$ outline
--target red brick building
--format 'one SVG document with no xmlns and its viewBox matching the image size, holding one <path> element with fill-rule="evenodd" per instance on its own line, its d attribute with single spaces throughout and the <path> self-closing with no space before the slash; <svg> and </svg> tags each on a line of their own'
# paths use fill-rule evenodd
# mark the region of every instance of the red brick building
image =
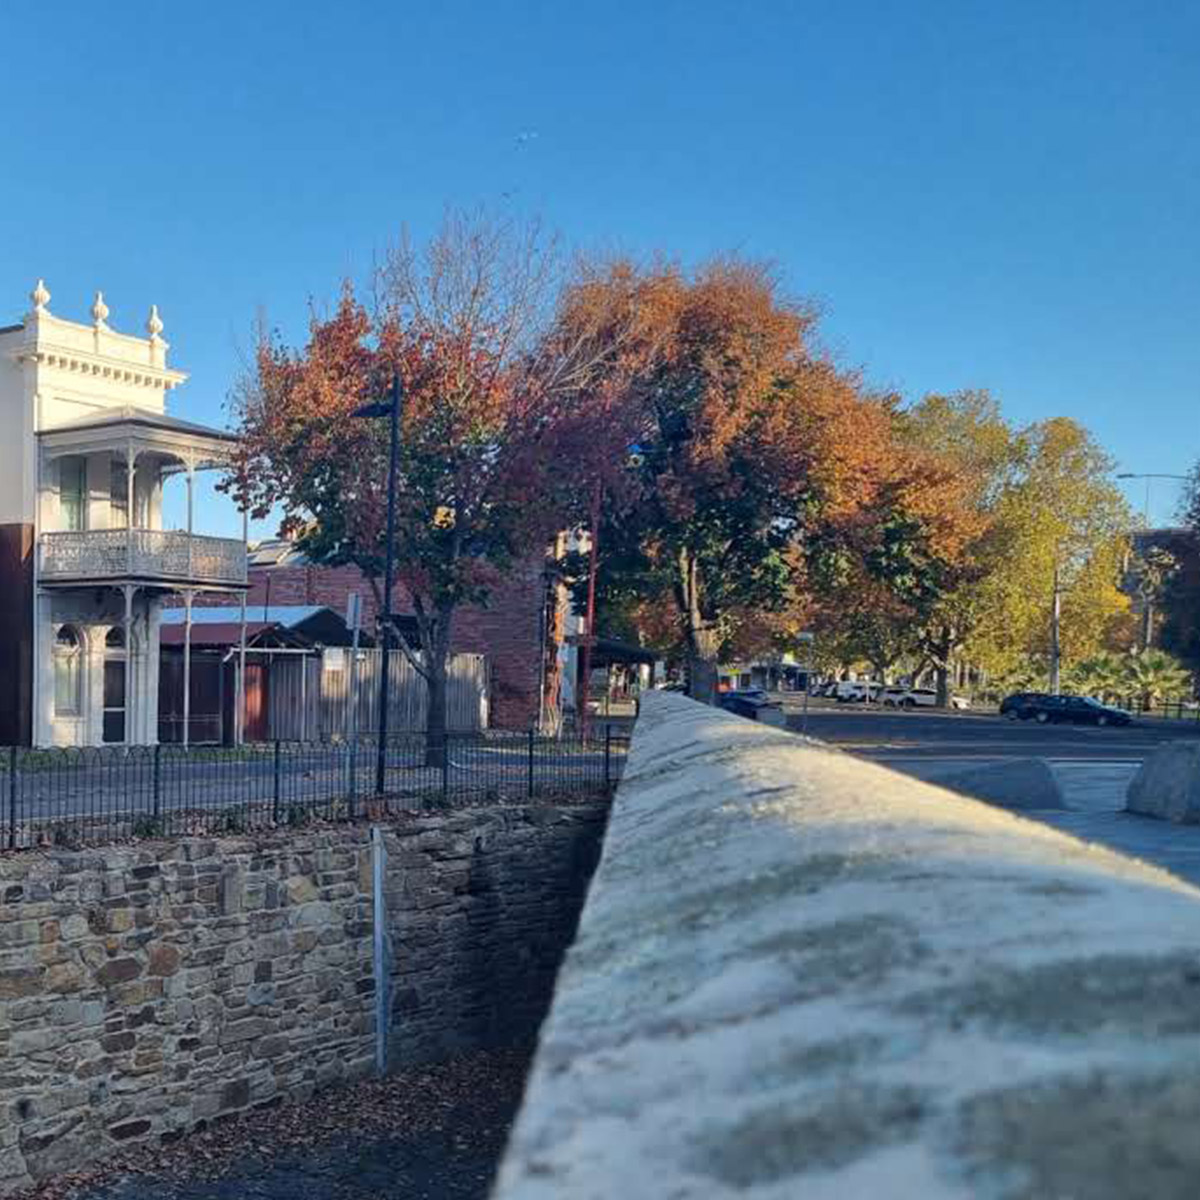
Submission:
<svg viewBox="0 0 1200 1200">
<path fill-rule="evenodd" d="M 546 599 L 551 592 L 542 561 L 535 560 L 517 569 L 494 590 L 488 608 L 462 608 L 455 614 L 451 652 L 486 655 L 489 672 L 489 695 L 491 722 L 496 727 L 526 729 L 538 723 L 543 665 L 552 654 L 545 633 L 551 621 Z M 356 591 L 362 596 L 364 629 L 374 631 L 377 606 L 371 585 L 356 567 L 313 566 L 287 542 L 271 541 L 258 544 L 250 550 L 248 605 L 324 605 L 345 614 L 349 593 Z M 397 614 L 412 610 L 402 588 L 392 601 Z"/>
</svg>

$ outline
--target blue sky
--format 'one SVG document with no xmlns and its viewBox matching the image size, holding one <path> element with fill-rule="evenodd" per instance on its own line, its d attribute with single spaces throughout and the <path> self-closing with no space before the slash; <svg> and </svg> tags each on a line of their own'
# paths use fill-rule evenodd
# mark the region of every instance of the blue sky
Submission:
<svg viewBox="0 0 1200 1200">
<path fill-rule="evenodd" d="M 330 301 L 345 274 L 360 278 L 404 222 L 421 236 L 450 204 L 541 214 L 571 245 L 638 252 L 661 248 L 689 262 L 726 248 L 776 260 L 792 290 L 821 302 L 826 343 L 842 362 L 913 398 L 927 391 L 987 386 L 1019 422 L 1064 413 L 1086 422 L 1126 471 L 1185 472 L 1200 453 L 1200 155 L 1200 7 L 1180 2 L 911 0 L 902 2 L 649 3 L 307 3 L 61 3 L 15 6 L 4 14 L 0 188 L 0 322 L 20 317 L 35 278 L 45 276 L 58 314 L 84 318 L 94 289 L 104 288 L 114 327 L 140 331 L 150 302 L 159 304 L 175 363 L 194 376 L 172 399 L 179 416 L 217 422 L 258 311 L 294 339 L 303 336 L 308 300 Z M 1175 490 L 1156 483 L 1151 516 L 1168 519 Z M 214 508 L 205 517 L 212 532 L 236 529 L 236 518 Z"/>
</svg>

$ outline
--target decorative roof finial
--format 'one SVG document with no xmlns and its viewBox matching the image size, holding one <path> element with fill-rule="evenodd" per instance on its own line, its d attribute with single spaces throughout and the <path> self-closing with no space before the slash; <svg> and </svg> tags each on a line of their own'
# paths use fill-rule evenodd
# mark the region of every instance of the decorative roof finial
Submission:
<svg viewBox="0 0 1200 1200">
<path fill-rule="evenodd" d="M 95 299 L 91 309 L 91 314 L 97 326 L 104 326 L 110 311 L 104 300 L 102 291 L 97 291 L 95 295 Z"/>
<path fill-rule="evenodd" d="M 44 312 L 51 298 L 51 294 L 47 288 L 43 279 L 39 278 L 33 291 L 31 292 L 30 297 L 33 302 L 35 312 Z"/>
<path fill-rule="evenodd" d="M 150 311 L 146 324 L 146 329 L 152 339 L 158 338 L 162 333 L 164 326 L 158 312 L 157 305 L 152 305 Z"/>
</svg>

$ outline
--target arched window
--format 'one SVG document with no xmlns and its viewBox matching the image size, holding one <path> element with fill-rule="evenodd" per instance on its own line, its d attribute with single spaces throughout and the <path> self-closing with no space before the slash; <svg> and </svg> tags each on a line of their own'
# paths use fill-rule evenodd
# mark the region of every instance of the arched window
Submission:
<svg viewBox="0 0 1200 1200">
<path fill-rule="evenodd" d="M 126 676 L 126 641 L 124 627 L 115 625 L 106 633 L 103 684 L 102 738 L 105 743 L 117 743 L 125 741 L 127 712 Z"/>
<path fill-rule="evenodd" d="M 81 711 L 83 654 L 81 637 L 74 625 L 61 625 L 56 634 L 53 656 L 55 711 L 57 715 L 70 716 L 78 715 Z"/>
</svg>

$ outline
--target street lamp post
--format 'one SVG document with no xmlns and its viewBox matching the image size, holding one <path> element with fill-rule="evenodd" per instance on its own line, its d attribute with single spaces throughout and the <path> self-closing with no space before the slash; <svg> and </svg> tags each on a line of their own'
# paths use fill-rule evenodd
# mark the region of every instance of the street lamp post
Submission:
<svg viewBox="0 0 1200 1200">
<path fill-rule="evenodd" d="M 1146 481 L 1144 508 L 1144 520 L 1146 528 L 1150 529 L 1150 503 L 1152 480 L 1157 479 L 1168 479 L 1186 481 L 1189 477 L 1185 475 L 1166 473 L 1137 473 L 1125 472 L 1117 474 L 1116 478 L 1122 480 L 1129 480 L 1142 479 Z"/>
<path fill-rule="evenodd" d="M 1150 531 L 1150 502 L 1152 481 L 1156 479 L 1167 479 L 1187 482 L 1189 477 L 1185 475 L 1166 473 L 1140 473 L 1124 472 L 1117 475 L 1118 479 L 1125 480 L 1144 479 L 1146 483 L 1143 517 L 1145 530 Z M 1142 595 L 1142 650 L 1150 649 L 1153 636 L 1153 596 L 1148 592 Z M 1143 556 L 1152 548 L 1148 541 Z"/>
<path fill-rule="evenodd" d="M 386 740 L 388 732 L 389 682 L 389 658 L 392 623 L 392 586 L 394 566 L 395 502 L 402 394 L 399 373 L 394 373 L 390 400 L 365 405 L 354 411 L 353 416 L 359 418 L 376 418 L 387 416 L 390 422 L 386 528 L 384 594 L 381 629 L 379 703 L 375 790 L 378 796 L 385 792 Z"/>
</svg>

